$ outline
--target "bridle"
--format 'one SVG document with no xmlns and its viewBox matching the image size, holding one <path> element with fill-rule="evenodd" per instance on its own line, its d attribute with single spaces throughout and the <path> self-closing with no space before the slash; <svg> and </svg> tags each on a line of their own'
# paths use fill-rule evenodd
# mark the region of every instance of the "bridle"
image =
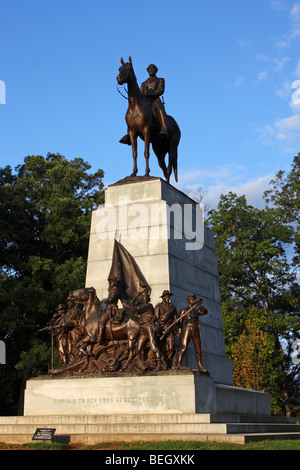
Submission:
<svg viewBox="0 0 300 470">
<path fill-rule="evenodd" d="M 117 85 L 117 90 L 124 99 L 128 100 L 128 96 L 127 96 L 123 95 L 119 88 L 121 86 L 123 86 L 118 84 Z M 124 89 L 127 94 L 128 95 L 128 91 L 126 90 L 124 86 L 123 87 Z"/>
</svg>

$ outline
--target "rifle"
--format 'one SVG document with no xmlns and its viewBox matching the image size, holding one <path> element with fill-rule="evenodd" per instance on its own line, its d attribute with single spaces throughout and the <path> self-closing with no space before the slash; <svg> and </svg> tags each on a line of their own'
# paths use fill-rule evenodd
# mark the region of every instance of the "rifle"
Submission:
<svg viewBox="0 0 300 470">
<path fill-rule="evenodd" d="M 160 338 L 160 340 L 163 340 L 167 333 L 173 326 L 179 322 L 189 313 L 198 305 L 203 303 L 203 299 L 198 299 L 200 300 L 196 301 L 194 305 L 187 311 L 178 318 L 170 325 L 167 328 L 163 334 Z"/>
<path fill-rule="evenodd" d="M 38 330 L 39 332 L 44 331 L 51 331 L 51 332 L 56 329 L 60 329 L 64 328 L 69 325 L 67 324 L 65 324 L 61 325 L 51 326 L 49 325 L 43 328 Z"/>
<path fill-rule="evenodd" d="M 47 326 L 43 328 L 38 330 L 38 332 L 45 331 L 51 331 L 53 327 L 49 326 Z"/>
</svg>

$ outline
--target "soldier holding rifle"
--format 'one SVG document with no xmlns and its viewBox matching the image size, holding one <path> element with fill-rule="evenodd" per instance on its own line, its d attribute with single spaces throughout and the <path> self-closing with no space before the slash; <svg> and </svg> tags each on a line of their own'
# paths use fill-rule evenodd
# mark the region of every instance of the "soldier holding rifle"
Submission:
<svg viewBox="0 0 300 470">
<path fill-rule="evenodd" d="M 177 360 L 177 368 L 180 369 L 182 358 L 186 351 L 188 345 L 191 339 L 193 340 L 196 358 L 199 370 L 202 372 L 208 372 L 203 368 L 202 361 L 202 349 L 200 329 L 198 323 L 198 316 L 206 315 L 208 313 L 207 309 L 202 306 L 203 299 L 196 300 L 196 296 L 194 294 L 190 294 L 187 299 L 188 304 L 185 308 L 180 311 L 179 318 L 180 326 L 179 331 L 181 331 L 184 323 L 182 335 L 181 345 L 179 349 Z"/>
<path fill-rule="evenodd" d="M 56 307 L 56 312 L 51 319 L 50 326 L 43 329 L 50 329 L 52 337 L 56 336 L 58 351 L 58 357 L 59 363 L 61 367 L 65 366 L 68 362 L 67 347 L 68 339 L 68 335 L 69 325 L 67 319 L 67 315 L 66 306 L 63 304 L 59 304 L 57 308 Z"/>
</svg>

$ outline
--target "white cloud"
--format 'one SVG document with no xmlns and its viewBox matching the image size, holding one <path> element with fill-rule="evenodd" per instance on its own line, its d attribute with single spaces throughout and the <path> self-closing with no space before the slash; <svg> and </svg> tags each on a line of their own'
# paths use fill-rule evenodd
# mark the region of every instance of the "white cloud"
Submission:
<svg viewBox="0 0 300 470">
<path fill-rule="evenodd" d="M 251 45 L 252 41 L 250 40 L 239 38 L 237 41 L 238 45 L 242 47 L 247 47 Z"/>
<path fill-rule="evenodd" d="M 257 79 L 257 83 L 258 83 L 267 79 L 269 75 L 269 72 L 265 70 L 265 71 L 260 72 L 258 75 Z"/>
<path fill-rule="evenodd" d="M 245 79 L 245 78 L 241 76 L 239 77 L 238 77 L 236 81 L 234 83 L 234 87 L 236 88 L 240 86 L 244 83 Z"/>
<path fill-rule="evenodd" d="M 202 170 L 190 171 L 185 173 L 181 176 L 179 189 L 184 188 L 192 197 L 197 195 L 200 187 L 204 194 L 202 202 L 210 209 L 216 208 L 221 194 L 226 194 L 231 191 L 239 196 L 245 195 L 248 203 L 256 207 L 263 207 L 264 205 L 262 198 L 264 191 L 268 188 L 270 180 L 274 177 L 274 173 L 269 173 L 263 176 L 257 178 L 247 179 L 246 168 L 238 165 L 231 165 L 215 168 L 207 168 Z"/>
<path fill-rule="evenodd" d="M 298 114 L 293 115 L 293 116 L 280 120 L 275 123 L 275 127 L 277 130 L 277 137 L 279 140 L 294 141 L 298 141 L 300 145 L 300 115 Z"/>
<path fill-rule="evenodd" d="M 299 152 L 300 142 L 300 114 L 296 114 L 286 118 L 278 120 L 272 125 L 268 124 L 259 129 L 258 128 L 259 138 L 260 142 L 264 145 L 277 147 L 281 152 L 288 155 L 295 154 Z"/>
<path fill-rule="evenodd" d="M 289 80 L 285 79 L 280 85 L 280 86 L 275 88 L 275 95 L 282 99 L 287 98 L 291 96 L 291 92 L 292 86 L 291 82 Z"/>
<path fill-rule="evenodd" d="M 294 114 L 300 114 L 300 81 L 299 79 L 294 81 L 293 82 L 291 86 L 292 93 L 291 97 L 290 106 L 293 111 Z"/>
<path fill-rule="evenodd" d="M 286 64 L 290 59 L 289 57 L 271 57 L 266 55 L 260 54 L 256 56 L 256 58 L 257 60 L 266 62 L 270 63 L 271 69 L 273 69 L 275 71 L 279 71 L 283 69 Z"/>
<path fill-rule="evenodd" d="M 287 4 L 286 0 L 269 0 L 269 2 L 272 8 L 279 11 L 283 10 L 287 8 Z"/>
<path fill-rule="evenodd" d="M 289 40 L 285 39 L 283 39 L 277 42 L 277 46 L 279 49 L 288 48 L 290 43 Z"/>
<path fill-rule="evenodd" d="M 293 5 L 290 13 L 293 21 L 295 22 L 299 22 L 300 20 L 300 2 L 296 2 L 298 3 L 294 3 Z"/>
<path fill-rule="evenodd" d="M 199 185 L 204 183 L 213 181 L 216 184 L 221 184 L 225 181 L 236 181 L 240 180 L 243 176 L 246 169 L 244 166 L 231 164 L 212 168 L 192 169 L 185 172 L 181 175 L 180 179 L 181 183 L 186 184 L 191 184 L 195 182 Z"/>
<path fill-rule="evenodd" d="M 285 65 L 290 59 L 289 57 L 284 57 L 282 58 L 275 58 L 273 59 L 274 65 L 274 69 L 275 71 L 279 71 L 283 69 Z"/>
<path fill-rule="evenodd" d="M 282 36 L 281 40 L 277 41 L 277 46 L 281 49 L 290 47 L 291 43 L 297 39 L 300 35 L 300 2 L 295 2 L 290 9 L 290 15 L 292 22 L 290 29 L 286 34 Z"/>
<path fill-rule="evenodd" d="M 282 86 L 274 91 L 276 95 L 281 98 L 290 97 L 289 106 L 292 111 L 292 115 L 277 120 L 272 124 L 268 124 L 259 129 L 260 139 L 263 144 L 268 145 L 279 145 L 284 152 L 290 151 L 288 152 L 298 151 L 300 144 L 300 58 L 293 76 L 299 79 L 292 81 L 285 80 L 281 85 Z"/>
<path fill-rule="evenodd" d="M 256 60 L 263 62 L 267 64 L 264 70 L 259 73 L 257 79 L 257 83 L 258 83 L 267 79 L 268 79 L 270 74 L 272 73 L 281 71 L 285 66 L 290 59 L 289 57 L 271 57 L 266 55 L 260 54 L 256 56 Z"/>
<path fill-rule="evenodd" d="M 294 73 L 294 75 L 298 78 L 300 78 L 300 60 L 299 58 L 296 69 Z"/>
</svg>

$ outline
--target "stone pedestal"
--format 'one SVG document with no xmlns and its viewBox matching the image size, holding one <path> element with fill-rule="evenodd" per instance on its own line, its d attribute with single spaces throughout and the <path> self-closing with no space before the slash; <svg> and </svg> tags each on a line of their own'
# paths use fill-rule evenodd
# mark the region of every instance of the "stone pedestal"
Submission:
<svg viewBox="0 0 300 470">
<path fill-rule="evenodd" d="M 132 377 L 87 378 L 83 379 L 78 378 L 45 380 L 34 379 L 27 382 L 24 411 L 24 415 L 86 415 L 109 414 L 168 413 L 186 413 L 209 412 L 215 410 L 215 388 L 213 384 L 213 380 L 209 377 L 191 374 L 182 375 L 167 375 Z"/>
<path fill-rule="evenodd" d="M 93 212 L 92 217 L 86 281 L 86 287 L 94 287 L 100 300 L 107 297 L 108 283 L 107 279 L 111 265 L 115 237 L 126 248 L 133 257 L 151 288 L 151 301 L 154 306 L 161 301 L 160 297 L 164 289 L 169 289 L 174 295 L 171 300 L 179 310 L 187 305 L 186 299 L 190 292 L 204 299 L 204 305 L 208 310 L 209 314 L 200 318 L 204 367 L 208 369 L 215 381 L 232 386 L 232 362 L 226 358 L 219 288 L 217 263 L 213 232 L 204 225 L 200 206 L 186 195 L 159 178 L 137 179 L 133 184 L 118 184 L 108 187 L 105 192 L 105 206 Z M 197 368 L 192 344 L 190 344 L 183 363 L 193 368 Z"/>
<path fill-rule="evenodd" d="M 181 414 L 186 413 L 190 416 L 200 413 L 218 414 L 270 415 L 270 400 L 268 394 L 233 387 L 232 362 L 226 358 L 219 288 L 217 263 L 213 232 L 203 225 L 200 207 L 187 196 L 158 178 L 137 178 L 133 184 L 119 184 L 111 186 L 105 191 L 105 206 L 93 212 L 92 217 L 86 281 L 86 287 L 94 287 L 100 300 L 107 298 L 108 278 L 112 262 L 114 239 L 119 240 L 133 257 L 151 288 L 151 301 L 154 306 L 159 302 L 163 290 L 167 289 L 174 293 L 172 300 L 178 311 L 185 306 L 188 294 L 193 293 L 202 298 L 209 313 L 200 318 L 204 367 L 208 369 L 210 376 L 192 372 L 190 368 L 197 368 L 192 341 L 185 357 L 187 368 L 179 374 L 169 371 L 145 374 L 140 376 L 118 373 L 110 377 L 105 376 L 35 379 L 26 382 L 24 415 L 104 415 L 121 414 L 129 417 L 135 414 Z"/>
<path fill-rule="evenodd" d="M 112 415 L 161 414 L 171 413 L 180 414 L 186 413 L 191 414 L 201 413 L 220 414 L 270 415 L 270 400 L 267 394 L 234 387 L 216 384 L 211 377 L 190 372 L 173 375 L 173 374 L 161 372 L 155 375 L 113 377 L 34 379 L 27 381 L 25 393 L 24 416 L 46 416 L 50 415 L 67 416 L 71 415 L 82 416 Z"/>
</svg>

